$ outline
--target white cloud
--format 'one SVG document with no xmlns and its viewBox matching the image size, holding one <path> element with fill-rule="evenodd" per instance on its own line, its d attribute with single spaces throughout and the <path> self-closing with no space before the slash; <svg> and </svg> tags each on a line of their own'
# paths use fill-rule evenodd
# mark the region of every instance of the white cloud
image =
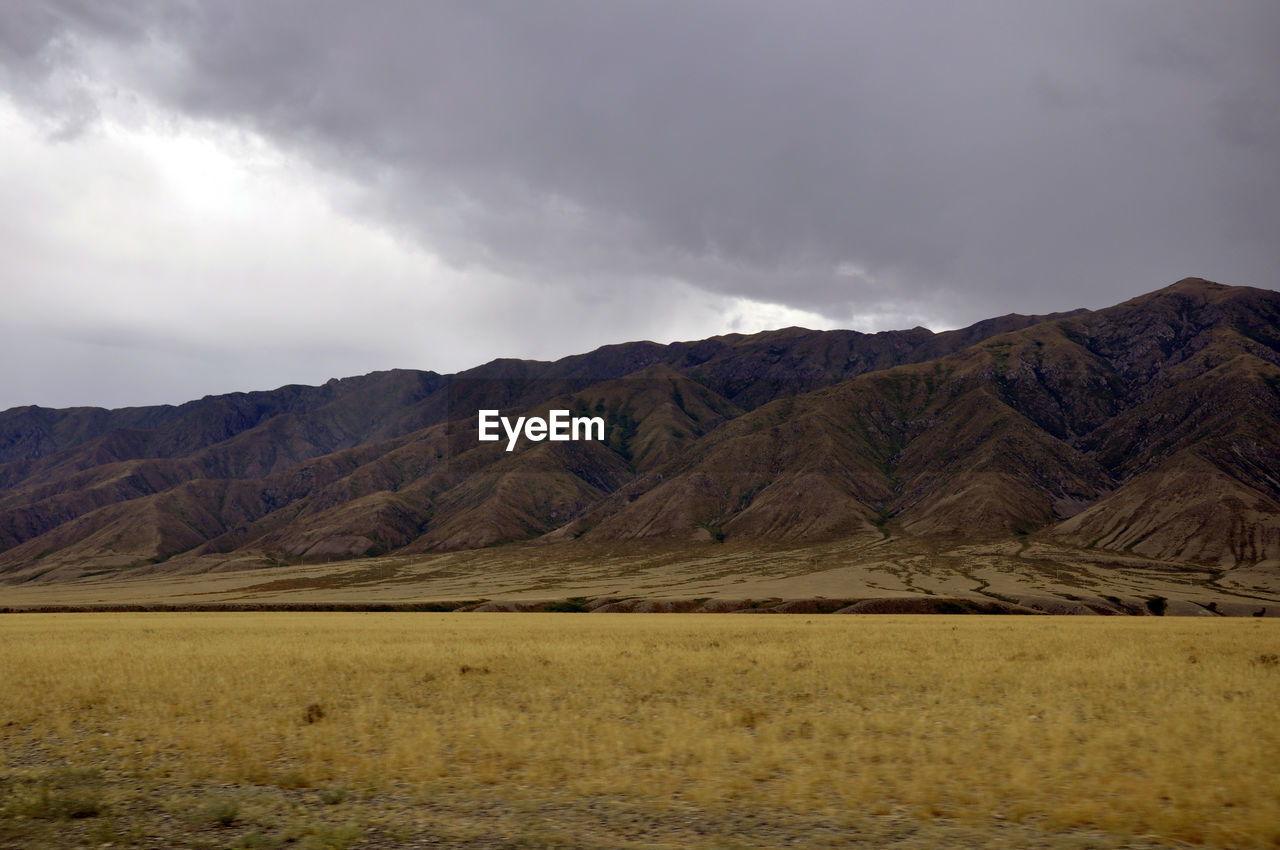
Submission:
<svg viewBox="0 0 1280 850">
<path fill-rule="evenodd" d="M 740 333 L 753 333 L 765 330 L 795 326 L 813 329 L 829 329 L 835 326 L 830 319 L 817 313 L 788 307 L 780 304 L 763 302 L 744 298 L 731 298 L 729 302 L 729 310 L 724 324 L 729 331 Z"/>
<path fill-rule="evenodd" d="M 376 222 L 335 206 L 331 199 L 359 197 L 360 190 L 289 156 L 258 135 L 206 121 L 184 120 L 130 100 L 119 112 L 106 109 L 78 133 L 50 143 L 46 128 L 9 101 L 0 100 L 0 204 L 28 214 L 6 217 L 0 225 L 0 248 L 5 255 L 3 351 L 12 368 L 0 408 L 32 403 L 54 406 L 177 403 L 202 394 L 307 383 L 380 369 L 419 368 L 454 372 L 500 356 L 550 359 L 629 339 L 696 339 L 727 331 L 751 332 L 784 325 L 830 326 L 819 314 L 739 297 L 715 295 L 675 279 L 602 280 L 597 290 L 520 281 L 477 267 L 449 268 L 415 240 L 398 239 Z"/>
<path fill-rule="evenodd" d="M 94 368 L 118 364 L 87 403 L 181 401 L 177 384 L 219 392 L 296 381 L 322 381 L 343 365 L 346 372 L 410 365 L 458 368 L 479 351 L 453 351 L 461 337 L 418 332 L 455 299 L 478 284 L 451 271 L 419 247 L 397 241 L 382 230 L 333 209 L 324 190 L 330 178 L 292 160 L 260 138 L 205 123 L 162 120 L 128 123 L 108 113 L 81 134 L 50 144 L 42 128 L 6 100 L 0 103 L 0 204 L 26 214 L 5 216 L 0 227 L 0 249 L 5 254 L 4 322 L 8 336 L 25 336 L 27 346 L 95 346 Z M 162 360 L 181 354 L 195 359 L 185 377 L 171 374 Z M 0 406 L 27 402 L 70 403 L 60 392 L 56 398 L 4 398 Z M 59 372 L 34 383 L 55 386 L 69 376 Z M 41 357 L 28 356 L 24 371 L 40 370 Z M 124 353 L 130 349 L 150 352 L 142 361 Z"/>
</svg>

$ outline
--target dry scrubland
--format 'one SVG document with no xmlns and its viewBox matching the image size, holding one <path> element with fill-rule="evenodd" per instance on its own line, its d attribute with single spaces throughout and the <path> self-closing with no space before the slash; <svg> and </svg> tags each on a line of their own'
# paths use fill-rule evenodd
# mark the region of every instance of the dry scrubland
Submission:
<svg viewBox="0 0 1280 850">
<path fill-rule="evenodd" d="M 117 845 L 239 847 L 455 846 L 748 847 L 794 842 L 806 846 L 1144 846 L 1168 842 L 1266 848 L 1280 843 L 1280 723 L 1280 629 L 1273 621 L 1169 619 L 406 614 L 12 615 L 0 619 L 0 846 Z"/>
</svg>

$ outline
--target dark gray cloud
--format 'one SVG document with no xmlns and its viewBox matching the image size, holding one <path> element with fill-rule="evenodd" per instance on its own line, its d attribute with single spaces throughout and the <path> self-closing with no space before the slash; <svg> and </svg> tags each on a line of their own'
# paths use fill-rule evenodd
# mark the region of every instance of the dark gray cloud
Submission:
<svg viewBox="0 0 1280 850">
<path fill-rule="evenodd" d="M 181 115 L 247 128 L 348 183 L 336 202 L 442 257 L 459 271 L 481 270 L 597 302 L 601 311 L 626 311 L 628 300 L 662 281 L 817 313 L 839 324 L 918 314 L 952 326 L 1000 312 L 1099 307 L 1188 275 L 1274 288 L 1280 245 L 1280 6 L 1272 2 L 907 2 L 440 2 L 220 2 L 10 4 L 0 15 L 0 46 L 9 92 L 49 116 L 53 134 L 73 134 L 92 121 L 96 102 L 116 92 L 135 92 Z"/>
</svg>

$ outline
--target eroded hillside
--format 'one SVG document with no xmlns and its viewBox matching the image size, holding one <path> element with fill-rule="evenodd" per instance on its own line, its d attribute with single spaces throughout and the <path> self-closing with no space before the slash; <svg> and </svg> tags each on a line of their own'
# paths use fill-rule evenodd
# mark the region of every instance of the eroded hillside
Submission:
<svg viewBox="0 0 1280 850">
<path fill-rule="evenodd" d="M 940 335 L 922 329 L 874 334 L 793 329 L 667 345 L 629 342 L 554 362 L 498 361 L 455 375 L 399 370 L 304 387 L 206 398 L 179 406 L 114 410 L 20 408 L 0 413 L 0 569 L 12 581 L 51 581 L 98 573 L 186 571 L 470 549 L 520 541 L 589 546 L 657 544 L 696 547 L 913 539 L 954 543 L 1029 540 L 1218 568 L 1280 560 L 1280 293 L 1190 279 L 1108 309 L 1040 317 L 1011 315 Z M 604 441 L 492 443 L 477 441 L 476 412 L 483 407 L 528 416 L 562 408 L 605 420 Z"/>
</svg>

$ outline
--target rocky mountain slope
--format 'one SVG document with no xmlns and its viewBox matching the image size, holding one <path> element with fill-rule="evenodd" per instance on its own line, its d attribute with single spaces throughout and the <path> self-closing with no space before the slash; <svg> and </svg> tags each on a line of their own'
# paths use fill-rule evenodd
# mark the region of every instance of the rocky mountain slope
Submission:
<svg viewBox="0 0 1280 850">
<path fill-rule="evenodd" d="M 500 360 L 454 375 L 399 370 L 302 387 L 210 397 L 175 407 L 52 410 L 30 407 L 0 412 L 0 575 L 12 581 L 53 580 L 109 571 L 183 570 L 473 548 L 522 540 L 583 546 L 761 544 L 903 536 L 942 540 L 1037 539 L 1199 565 L 1250 564 L 1280 558 L 1280 293 L 1190 279 L 1110 308 L 1039 317 L 1010 315 L 939 335 L 923 329 L 875 334 L 791 329 L 673 344 L 626 343 L 550 363 Z M 476 411 L 482 407 L 527 416 L 558 407 L 607 420 L 606 441 L 490 443 L 477 441 Z"/>
</svg>

